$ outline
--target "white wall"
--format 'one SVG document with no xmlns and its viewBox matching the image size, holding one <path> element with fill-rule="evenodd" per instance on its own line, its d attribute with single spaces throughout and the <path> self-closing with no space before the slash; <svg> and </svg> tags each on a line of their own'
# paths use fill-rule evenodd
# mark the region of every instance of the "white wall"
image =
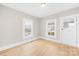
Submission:
<svg viewBox="0 0 79 59">
<path fill-rule="evenodd" d="M 22 27 L 23 29 L 22 24 L 23 26 L 22 21 L 24 20 L 22 20 L 24 17 L 28 19 L 28 18 L 34 21 L 34 25 L 33 23 L 34 27 L 33 26 L 34 34 L 33 36 L 35 37 L 33 38 L 38 37 L 39 33 L 38 34 L 39 30 L 38 25 L 39 21 L 38 23 L 37 18 L 33 17 L 23 13 L 9 8 L 4 6 L 0 5 L 0 47 L 6 46 L 17 43 L 24 41 L 22 37 L 23 33 L 22 32 Z M 29 40 L 29 39 L 28 38 L 28 40 Z"/>
</svg>

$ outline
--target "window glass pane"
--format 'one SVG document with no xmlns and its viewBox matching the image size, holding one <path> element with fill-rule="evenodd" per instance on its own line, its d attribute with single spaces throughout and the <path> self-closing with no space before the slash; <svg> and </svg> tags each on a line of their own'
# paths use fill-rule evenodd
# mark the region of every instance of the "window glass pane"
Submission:
<svg viewBox="0 0 79 59">
<path fill-rule="evenodd" d="M 48 35 L 50 35 L 54 36 L 55 32 L 54 34 L 55 28 L 55 23 L 53 22 L 49 23 L 48 24 Z"/>
<path fill-rule="evenodd" d="M 25 25 L 25 36 L 31 35 L 31 26 L 32 25 L 29 24 Z"/>
<path fill-rule="evenodd" d="M 75 20 L 71 19 L 68 21 L 64 21 L 63 26 L 63 28 L 68 28 L 74 25 L 74 21 Z"/>
</svg>

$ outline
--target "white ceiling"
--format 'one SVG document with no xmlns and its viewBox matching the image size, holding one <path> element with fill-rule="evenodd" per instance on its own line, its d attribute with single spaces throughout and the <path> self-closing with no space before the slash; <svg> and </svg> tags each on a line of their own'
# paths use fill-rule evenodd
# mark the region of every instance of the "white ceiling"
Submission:
<svg viewBox="0 0 79 59">
<path fill-rule="evenodd" d="M 6 3 L 2 4 L 8 7 L 13 8 L 20 11 L 28 14 L 34 16 L 42 18 L 43 17 L 54 14 L 60 12 L 74 8 L 79 6 L 79 4 L 77 3 L 48 3 L 47 2 L 46 7 L 41 7 L 41 3 Z"/>
</svg>

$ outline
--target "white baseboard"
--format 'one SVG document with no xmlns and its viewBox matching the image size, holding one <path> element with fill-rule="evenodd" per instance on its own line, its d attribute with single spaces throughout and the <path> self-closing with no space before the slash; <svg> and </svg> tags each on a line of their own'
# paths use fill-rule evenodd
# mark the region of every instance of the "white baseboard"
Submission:
<svg viewBox="0 0 79 59">
<path fill-rule="evenodd" d="M 43 37 L 41 36 L 40 38 L 51 41 L 59 43 L 61 43 L 61 41 L 53 39 L 47 38 L 48 37 Z"/>
<path fill-rule="evenodd" d="M 12 48 L 20 45 L 31 41 L 39 39 L 39 37 L 35 37 L 35 38 L 29 40 L 25 40 L 21 42 L 9 45 L 8 46 L 0 47 L 0 51 L 1 51 Z"/>
<path fill-rule="evenodd" d="M 64 43 L 60 40 L 51 39 L 46 37 L 39 37 L 46 40 L 47 40 L 58 43 L 65 45 L 69 45 L 70 46 L 79 48 L 79 45 L 74 45 L 70 44 L 72 45 Z"/>
<path fill-rule="evenodd" d="M 0 51 L 1 51 L 15 47 L 22 44 L 27 43 L 31 41 L 36 40 L 40 38 L 51 41 L 56 42 L 62 44 L 69 45 L 67 44 L 66 44 L 58 40 L 52 39 L 45 37 L 39 36 L 41 37 L 36 37 L 32 39 L 23 41 L 21 42 L 9 45 L 8 46 L 0 47 Z M 79 47 L 79 46 L 72 45 L 70 46 L 78 47 Z"/>
</svg>

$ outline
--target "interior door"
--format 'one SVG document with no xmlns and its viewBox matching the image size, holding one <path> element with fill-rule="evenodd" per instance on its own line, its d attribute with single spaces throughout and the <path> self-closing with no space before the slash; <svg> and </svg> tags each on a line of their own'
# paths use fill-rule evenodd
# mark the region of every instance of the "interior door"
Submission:
<svg viewBox="0 0 79 59">
<path fill-rule="evenodd" d="M 76 45 L 76 17 L 74 16 L 67 16 L 69 17 L 64 17 L 60 19 L 60 39 L 62 42 L 63 43 L 71 45 Z"/>
</svg>

